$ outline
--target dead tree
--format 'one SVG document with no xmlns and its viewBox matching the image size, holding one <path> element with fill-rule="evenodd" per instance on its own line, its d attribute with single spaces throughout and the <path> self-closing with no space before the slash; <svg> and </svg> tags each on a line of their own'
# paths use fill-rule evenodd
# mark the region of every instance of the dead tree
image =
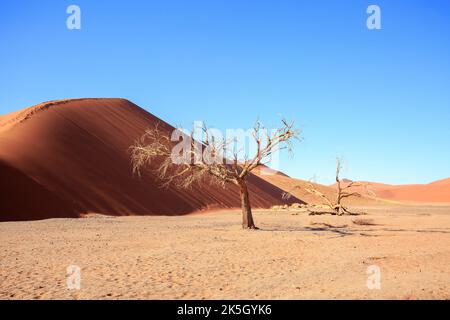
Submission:
<svg viewBox="0 0 450 320">
<path fill-rule="evenodd" d="M 151 129 L 147 129 L 143 136 L 130 147 L 133 172 L 140 174 L 142 167 L 161 161 L 155 170 L 162 186 L 167 187 L 172 185 L 178 188 L 190 188 L 193 184 L 202 180 L 225 188 L 230 183 L 236 185 L 239 189 L 242 214 L 242 228 L 247 229 L 257 229 L 253 219 L 251 205 L 247 183 L 247 177 L 253 169 L 270 161 L 271 157 L 274 153 L 284 149 L 292 153 L 292 140 L 299 137 L 299 131 L 293 126 L 293 122 L 282 121 L 281 127 L 270 132 L 257 120 L 251 132 L 251 137 L 256 147 L 252 157 L 240 156 L 241 150 L 236 147 L 236 139 L 216 139 L 207 127 L 202 125 L 202 139 L 194 139 L 194 129 L 188 134 L 181 134 L 177 137 L 189 142 L 182 151 L 183 155 L 181 162 L 178 156 L 180 150 L 173 146 L 174 139 L 158 129 L 158 125 Z"/>
<path fill-rule="evenodd" d="M 336 186 L 336 197 L 334 209 L 339 216 L 345 213 L 350 213 L 347 208 L 342 205 L 342 200 L 346 198 L 353 197 L 361 197 L 360 193 L 351 191 L 352 188 L 364 186 L 361 183 L 353 181 L 344 186 L 342 185 L 342 181 L 340 177 L 340 172 L 342 169 L 342 159 L 337 156 L 336 163 L 336 172 L 335 176 Z"/>
<path fill-rule="evenodd" d="M 336 188 L 336 196 L 334 200 L 318 190 L 316 186 L 312 182 L 308 183 L 308 186 L 304 188 L 305 191 L 323 200 L 324 205 L 331 209 L 332 213 L 337 215 L 350 214 L 355 214 L 351 212 L 342 204 L 342 200 L 351 197 L 361 197 L 362 195 L 358 192 L 351 190 L 358 187 L 366 187 L 365 185 L 359 182 L 352 181 L 345 185 L 340 177 L 340 172 L 342 169 L 342 159 L 338 157 L 336 159 L 336 170 L 335 174 Z M 301 188 L 299 186 L 295 186 L 291 191 L 283 194 L 283 198 L 289 198 L 293 190 Z"/>
</svg>

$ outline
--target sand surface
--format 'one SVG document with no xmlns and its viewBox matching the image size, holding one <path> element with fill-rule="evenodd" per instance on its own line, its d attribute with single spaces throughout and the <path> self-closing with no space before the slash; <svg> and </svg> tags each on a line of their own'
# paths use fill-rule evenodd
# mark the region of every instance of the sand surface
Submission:
<svg viewBox="0 0 450 320">
<path fill-rule="evenodd" d="M 286 211 L 276 212 L 267 210 L 254 212 L 259 231 L 244 231 L 240 229 L 240 215 L 238 211 L 227 211 L 175 217 L 148 216 L 144 217 L 115 217 L 96 215 L 79 219 L 66 218 L 24 222 L 0 222 L 0 299 L 206 299 L 331 299 L 335 298 L 378 299 L 450 299 L 450 206 L 384 206 L 367 208 L 368 215 L 358 217 L 310 216 L 303 212 Z M 66 267 L 74 264 L 81 268 L 81 285 L 79 290 L 67 288 Z M 367 267 L 377 265 L 381 272 L 381 289 L 367 289 Z M 367 219 L 376 225 L 356 225 L 352 221 L 359 218 Z"/>
</svg>

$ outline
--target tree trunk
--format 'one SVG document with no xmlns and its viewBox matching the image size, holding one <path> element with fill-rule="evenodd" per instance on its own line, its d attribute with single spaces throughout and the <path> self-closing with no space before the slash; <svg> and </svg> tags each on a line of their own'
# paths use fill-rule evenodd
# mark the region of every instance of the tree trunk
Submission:
<svg viewBox="0 0 450 320">
<path fill-rule="evenodd" d="M 341 202 L 341 195 L 342 193 L 341 182 L 339 178 L 338 173 L 336 174 L 337 190 L 336 205 L 335 210 L 337 213 L 337 215 L 342 215 Z"/>
<path fill-rule="evenodd" d="M 247 185 L 245 180 L 239 180 L 238 183 L 240 190 L 241 207 L 242 211 L 242 227 L 245 229 L 259 229 L 255 226 L 253 218 L 252 213 L 249 196 Z"/>
</svg>

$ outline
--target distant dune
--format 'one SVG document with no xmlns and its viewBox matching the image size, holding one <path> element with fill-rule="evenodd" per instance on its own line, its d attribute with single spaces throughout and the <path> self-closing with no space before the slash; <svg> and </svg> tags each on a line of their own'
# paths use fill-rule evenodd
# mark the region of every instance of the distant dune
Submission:
<svg viewBox="0 0 450 320">
<path fill-rule="evenodd" d="M 415 185 L 393 186 L 385 189 L 381 189 L 377 191 L 377 196 L 381 198 L 392 200 L 400 201 L 417 202 L 423 202 L 450 203 L 450 183 L 445 184 L 436 182 L 437 183 L 433 183 L 421 185 Z"/>
<path fill-rule="evenodd" d="M 450 178 L 437 181 L 427 184 L 394 185 L 372 182 L 360 182 L 366 187 L 358 187 L 354 189 L 366 194 L 370 193 L 379 198 L 395 201 L 406 202 L 440 203 L 450 203 Z"/>
<path fill-rule="evenodd" d="M 262 167 L 261 169 L 257 168 L 254 172 L 256 175 L 270 183 L 282 189 L 287 191 L 295 197 L 309 204 L 316 204 L 314 205 L 324 204 L 324 200 L 319 197 L 308 192 L 304 189 L 310 187 L 311 182 L 300 179 L 292 178 L 281 172 L 272 170 Z M 344 199 L 343 203 L 347 205 L 365 205 L 378 204 L 381 202 L 367 194 L 362 197 L 355 197 Z M 335 199 L 337 194 L 335 186 L 327 186 L 316 183 L 312 183 L 315 189 L 325 195 L 328 199 L 333 200 Z"/>
<path fill-rule="evenodd" d="M 231 208 L 240 206 L 238 191 L 232 184 L 226 190 L 206 184 L 195 186 L 190 190 L 161 189 L 151 168 L 143 173 L 141 178 L 132 175 L 128 148 L 146 129 L 160 122 L 160 128 L 168 132 L 174 128 L 126 99 L 72 99 L 44 103 L 8 114 L 0 117 L 0 220 L 29 220 L 58 217 L 77 217 L 85 213 L 97 213 L 113 215 L 179 215 L 210 208 Z M 252 206 L 264 208 L 283 203 L 281 197 L 283 190 L 252 174 L 249 179 Z M 297 198 L 292 201 L 301 202 Z"/>
<path fill-rule="evenodd" d="M 450 185 L 450 178 L 446 178 L 448 179 L 444 179 L 440 180 L 430 183 L 430 185 L 444 185 L 442 186 L 448 185 L 446 186 Z"/>
</svg>

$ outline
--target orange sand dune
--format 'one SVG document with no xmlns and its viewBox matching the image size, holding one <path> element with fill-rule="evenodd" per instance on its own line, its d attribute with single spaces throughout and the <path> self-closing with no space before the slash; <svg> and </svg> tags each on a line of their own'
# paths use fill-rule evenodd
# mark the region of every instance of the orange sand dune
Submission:
<svg viewBox="0 0 450 320">
<path fill-rule="evenodd" d="M 450 203 L 450 183 L 429 183 L 431 184 L 417 185 L 401 185 L 379 190 L 377 192 L 377 196 L 386 199 L 399 201 L 422 202 L 437 202 Z"/>
<path fill-rule="evenodd" d="M 355 187 L 353 190 L 363 193 L 371 193 L 377 197 L 388 200 L 410 202 L 429 202 L 450 203 L 450 178 L 444 179 L 427 184 L 394 185 L 371 182 L 360 182 L 365 187 Z"/>
<path fill-rule="evenodd" d="M 310 182 L 303 180 L 290 177 L 281 172 L 263 167 L 261 169 L 257 168 L 254 172 L 256 175 L 270 183 L 284 190 L 289 191 L 292 195 L 298 199 L 300 199 L 309 204 L 325 204 L 323 199 L 306 191 L 305 189 L 310 187 Z M 343 200 L 343 203 L 347 205 L 359 205 L 376 204 L 380 202 L 367 195 L 360 197 L 353 197 Z M 327 186 L 316 183 L 312 183 L 315 189 L 325 195 L 330 200 L 334 200 L 337 194 L 335 186 Z"/>
<path fill-rule="evenodd" d="M 154 171 L 150 170 L 144 171 L 141 178 L 132 175 L 128 147 L 148 128 L 161 121 L 160 128 L 168 132 L 172 130 L 171 126 L 127 100 L 123 99 L 72 99 L 44 103 L 0 117 L 0 220 L 29 220 L 56 217 L 75 217 L 91 212 L 114 215 L 179 215 L 209 208 L 224 208 L 239 207 L 238 189 L 231 185 L 226 190 L 208 185 L 195 186 L 190 190 L 161 189 L 156 181 Z M 253 174 L 249 179 L 252 206 L 266 208 L 276 204 L 282 204 L 282 190 Z"/>
<path fill-rule="evenodd" d="M 444 179 L 432 182 L 432 183 L 429 184 L 432 185 L 450 185 L 450 178 L 446 178 L 448 179 Z"/>
</svg>

